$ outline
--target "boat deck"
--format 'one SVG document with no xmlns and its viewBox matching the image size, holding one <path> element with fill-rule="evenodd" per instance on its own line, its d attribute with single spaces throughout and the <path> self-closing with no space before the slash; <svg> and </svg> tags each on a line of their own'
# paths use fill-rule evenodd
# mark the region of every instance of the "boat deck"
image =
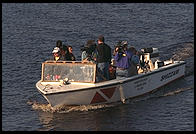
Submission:
<svg viewBox="0 0 196 134">
<path fill-rule="evenodd" d="M 58 82 L 41 82 L 41 79 L 36 85 L 38 88 L 39 86 L 40 91 L 45 94 L 48 94 L 60 92 L 71 91 L 90 88 L 96 87 L 94 88 L 99 87 L 107 85 L 111 85 L 115 83 L 120 83 L 122 79 L 115 79 L 113 80 L 107 81 L 96 83 L 86 83 L 74 82 L 70 82 L 70 84 L 64 85 L 65 84 L 61 84 Z"/>
</svg>

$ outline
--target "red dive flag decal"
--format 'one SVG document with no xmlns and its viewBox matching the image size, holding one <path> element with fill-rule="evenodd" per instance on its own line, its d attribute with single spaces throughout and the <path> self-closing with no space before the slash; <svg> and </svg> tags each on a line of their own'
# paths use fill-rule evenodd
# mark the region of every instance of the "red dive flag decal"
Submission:
<svg viewBox="0 0 196 134">
<path fill-rule="evenodd" d="M 117 87 L 111 87 L 113 88 L 101 89 L 101 93 L 102 92 L 109 98 L 111 98 L 112 97 L 114 92 L 116 88 Z"/>
<path fill-rule="evenodd" d="M 90 104 L 104 102 L 108 101 L 106 100 L 97 92 L 96 93 L 92 100 Z"/>
</svg>

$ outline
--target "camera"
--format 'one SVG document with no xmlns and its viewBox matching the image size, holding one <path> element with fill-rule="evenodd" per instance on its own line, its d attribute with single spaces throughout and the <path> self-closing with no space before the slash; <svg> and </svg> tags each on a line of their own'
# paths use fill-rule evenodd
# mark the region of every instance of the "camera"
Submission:
<svg viewBox="0 0 196 134">
<path fill-rule="evenodd" d="M 82 46 L 81 49 L 81 51 L 84 51 L 89 52 L 89 48 L 85 46 Z"/>
<path fill-rule="evenodd" d="M 96 46 L 96 44 L 91 44 L 93 45 L 86 46 L 82 46 L 81 51 L 87 51 L 85 52 L 89 55 L 91 55 L 94 50 L 95 52 Z"/>
<path fill-rule="evenodd" d="M 88 44 L 90 45 L 82 46 L 81 51 L 83 51 L 81 52 L 86 51 L 88 61 L 89 60 L 95 60 L 93 59 L 92 58 L 93 55 L 92 55 L 96 48 L 96 44 Z"/>
<path fill-rule="evenodd" d="M 124 50 L 127 44 L 127 41 L 119 41 L 115 46 L 115 51 L 117 52 L 120 54 L 124 54 L 125 53 Z M 118 48 L 118 50 L 116 51 L 116 48 Z"/>
</svg>

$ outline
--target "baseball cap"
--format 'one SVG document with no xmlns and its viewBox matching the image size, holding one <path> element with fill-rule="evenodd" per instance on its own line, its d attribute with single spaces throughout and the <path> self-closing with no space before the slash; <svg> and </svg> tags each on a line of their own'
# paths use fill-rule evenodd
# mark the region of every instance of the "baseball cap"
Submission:
<svg viewBox="0 0 196 134">
<path fill-rule="evenodd" d="M 56 53 L 60 52 L 60 51 L 59 47 L 55 47 L 52 52 L 52 53 Z"/>
</svg>

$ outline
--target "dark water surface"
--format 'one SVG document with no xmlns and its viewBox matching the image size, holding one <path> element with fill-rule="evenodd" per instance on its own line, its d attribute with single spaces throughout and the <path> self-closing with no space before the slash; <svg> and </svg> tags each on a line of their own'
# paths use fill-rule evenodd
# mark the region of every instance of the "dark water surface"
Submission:
<svg viewBox="0 0 196 134">
<path fill-rule="evenodd" d="M 37 3 L 3 3 L 2 6 L 2 130 L 14 131 L 17 130 L 24 130 L 29 131 L 34 130 L 38 131 L 47 130 L 53 131 L 64 130 L 110 130 L 115 131 L 121 130 L 138 131 L 171 130 L 194 131 L 194 5 L 190 3 L 183 4 L 181 3 L 172 3 L 168 4 L 164 3 L 144 3 L 123 3 L 119 4 L 95 3 L 61 3 L 57 4 Z M 174 59 L 187 61 L 185 77 L 170 84 L 151 94 L 138 98 L 128 100 L 124 105 L 120 103 L 107 105 L 66 107 L 64 109 L 53 111 L 45 100 L 36 89 L 35 85 L 41 76 L 41 63 L 51 57 L 51 53 L 57 40 L 62 40 L 64 44 L 69 44 L 73 46 L 73 51 L 79 61 L 81 56 L 80 46 L 86 43 L 88 39 L 96 39 L 100 34 L 104 35 L 107 44 L 113 47 L 118 40 L 128 40 L 129 44 L 134 46 L 138 49 L 145 47 L 156 47 L 160 49 L 162 59 L 167 59 L 173 57 Z"/>
</svg>

